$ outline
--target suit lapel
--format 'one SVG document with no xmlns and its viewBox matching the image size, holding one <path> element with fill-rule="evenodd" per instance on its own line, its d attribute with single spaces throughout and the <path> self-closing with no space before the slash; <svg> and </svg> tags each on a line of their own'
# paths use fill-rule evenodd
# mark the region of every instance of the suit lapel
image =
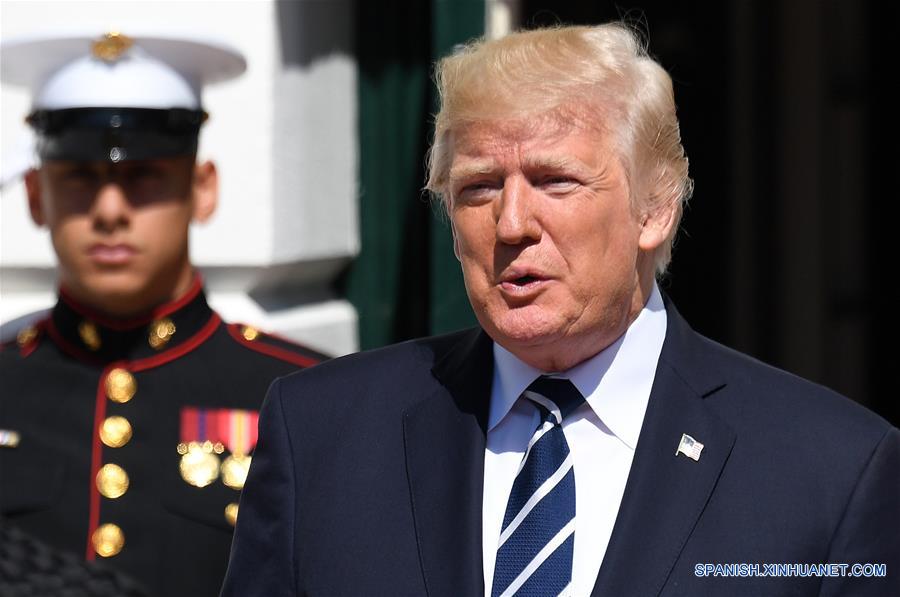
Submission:
<svg viewBox="0 0 900 597">
<path fill-rule="evenodd" d="M 492 380 L 493 360 L 490 340 L 481 330 L 474 330 L 461 338 L 435 366 L 433 372 L 438 381 L 430 394 L 404 413 L 404 435 L 407 469 L 420 559 L 428 594 L 434 596 L 483 594 L 482 537 L 482 497 L 486 424 Z"/>
<path fill-rule="evenodd" d="M 702 342 L 667 301 L 668 329 L 633 461 L 614 529 L 593 591 L 593 595 L 658 595 L 707 502 L 729 455 L 735 439 L 733 431 L 704 404 L 704 398 L 724 385 L 702 360 Z M 698 461 L 676 454 L 680 439 L 686 433 L 704 445 Z"/>
</svg>

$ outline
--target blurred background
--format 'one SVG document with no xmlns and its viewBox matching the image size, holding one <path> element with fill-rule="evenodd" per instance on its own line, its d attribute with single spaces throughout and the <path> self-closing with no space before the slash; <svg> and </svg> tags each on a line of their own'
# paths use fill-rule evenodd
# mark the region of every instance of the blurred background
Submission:
<svg viewBox="0 0 900 597">
<path fill-rule="evenodd" d="M 696 330 L 716 340 L 846 394 L 899 424 L 900 410 L 891 385 L 894 330 L 887 260 L 893 237 L 897 120 L 888 88 L 896 72 L 894 41 L 897 5 L 829 0 L 678 2 L 656 0 L 637 3 L 550 0 L 294 0 L 59 2 L 4 0 L 0 4 L 0 36 L 92 24 L 98 31 L 161 28 L 208 32 L 229 41 L 246 55 L 250 67 L 241 79 L 208 89 L 204 104 L 212 116 L 201 135 L 201 155 L 217 160 L 223 185 L 219 211 L 211 223 L 192 232 L 193 258 L 205 276 L 212 304 L 226 317 L 290 336 L 334 355 L 473 325 L 445 220 L 421 190 L 435 101 L 430 65 L 456 45 L 481 34 L 500 36 L 512 29 L 624 19 L 645 33 L 651 52 L 673 76 L 683 138 L 697 189 L 688 207 L 670 273 L 661 284 Z M 12 181 L 0 193 L 0 320 L 6 335 L 35 311 L 53 305 L 55 286 L 52 251 L 46 234 L 30 225 L 21 182 Z M 29 107 L 26 90 L 2 86 L 2 172 L 15 171 L 29 154 L 23 118 Z"/>
</svg>

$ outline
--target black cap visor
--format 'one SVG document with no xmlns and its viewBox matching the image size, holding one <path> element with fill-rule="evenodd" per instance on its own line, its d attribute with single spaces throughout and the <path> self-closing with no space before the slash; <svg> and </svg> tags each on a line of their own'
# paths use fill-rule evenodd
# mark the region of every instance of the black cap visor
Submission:
<svg viewBox="0 0 900 597">
<path fill-rule="evenodd" d="M 199 130 L 207 115 L 203 110 L 128 108 L 73 108 L 60 110 L 41 110 L 33 112 L 27 119 L 37 134 L 37 154 L 43 160 L 106 161 L 115 162 L 176 157 L 194 155 L 197 150 Z"/>
</svg>

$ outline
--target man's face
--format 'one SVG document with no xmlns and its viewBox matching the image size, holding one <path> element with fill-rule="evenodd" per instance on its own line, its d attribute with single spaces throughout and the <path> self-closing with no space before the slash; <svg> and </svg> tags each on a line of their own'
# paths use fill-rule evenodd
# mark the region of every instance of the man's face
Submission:
<svg viewBox="0 0 900 597">
<path fill-rule="evenodd" d="M 61 161 L 46 161 L 38 171 L 32 171 L 26 179 L 32 215 L 37 224 L 48 226 L 59 263 L 61 281 L 77 299 L 108 314 L 124 316 L 141 312 L 173 298 L 190 283 L 191 271 L 188 255 L 188 234 L 190 221 L 197 215 L 196 186 L 205 182 L 194 178 L 194 159 L 187 157 L 118 163 Z M 198 168 L 198 178 L 211 174 Z"/>
<path fill-rule="evenodd" d="M 481 123 L 468 126 L 452 136 L 453 157 L 450 172 L 450 210 L 457 254 L 461 262 L 468 294 L 479 322 L 493 339 L 531 365 L 549 371 L 567 369 L 599 352 L 620 336 L 643 306 L 653 278 L 651 250 L 658 246 L 645 233 L 646 217 L 635 213 L 630 206 L 628 181 L 621 163 L 599 132 L 550 116 L 528 122 Z"/>
</svg>

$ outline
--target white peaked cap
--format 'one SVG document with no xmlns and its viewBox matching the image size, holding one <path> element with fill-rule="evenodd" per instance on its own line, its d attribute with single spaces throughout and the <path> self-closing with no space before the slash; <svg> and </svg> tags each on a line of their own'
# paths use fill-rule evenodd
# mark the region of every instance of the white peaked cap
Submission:
<svg viewBox="0 0 900 597">
<path fill-rule="evenodd" d="M 0 75 L 5 83 L 30 87 L 32 94 L 32 108 L 38 110 L 95 107 L 138 108 L 172 108 L 201 109 L 201 90 L 204 85 L 236 77 L 246 70 L 246 62 L 241 53 L 224 42 L 193 36 L 94 31 L 90 33 L 45 33 L 6 39 L 0 41 Z M 104 47 L 113 50 L 111 55 L 103 52 Z"/>
</svg>

